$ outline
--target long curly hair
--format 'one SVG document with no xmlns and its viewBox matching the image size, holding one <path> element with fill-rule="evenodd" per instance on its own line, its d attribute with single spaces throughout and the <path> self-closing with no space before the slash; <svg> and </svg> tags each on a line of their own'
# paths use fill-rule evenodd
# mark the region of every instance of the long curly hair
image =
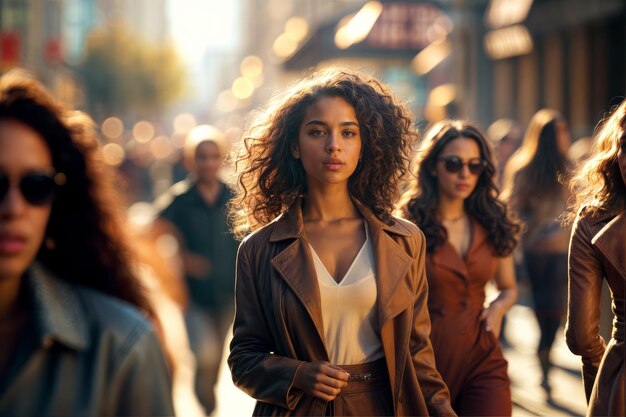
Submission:
<svg viewBox="0 0 626 417">
<path fill-rule="evenodd" d="M 590 157 L 581 167 L 570 182 L 570 188 L 575 198 L 568 214 L 567 222 L 572 222 L 578 214 L 594 217 L 606 214 L 614 214 L 626 208 L 626 187 L 618 163 L 618 153 L 620 149 L 620 140 L 626 133 L 626 99 L 620 105 L 615 107 L 609 115 L 599 124 L 594 138 Z"/>
<path fill-rule="evenodd" d="M 559 130 L 558 123 L 564 123 L 558 112 L 550 109 L 541 109 L 532 118 L 527 129 L 522 145 L 511 157 L 505 168 L 503 191 L 503 200 L 509 202 L 514 210 L 521 216 L 532 212 L 547 199 L 564 194 L 566 188 L 564 184 L 570 172 L 570 166 L 566 153 L 559 150 L 558 140 Z"/>
<path fill-rule="evenodd" d="M 94 123 L 83 113 L 68 110 L 60 103 L 40 84 L 23 71 L 13 70 L 0 78 L 0 119 L 13 120 L 23 123 L 35 131 L 44 139 L 51 154 L 55 171 L 64 175 L 65 183 L 59 186 L 53 202 L 45 236 L 50 245 L 42 245 L 35 259 L 57 276 L 69 282 L 89 287 L 122 299 L 138 307 L 148 314 L 152 314 L 152 310 L 132 269 L 131 255 L 122 227 L 121 201 L 114 187 L 115 175 L 102 161 Z"/>
<path fill-rule="evenodd" d="M 416 154 L 415 162 L 414 177 L 402 197 L 399 205 L 400 214 L 414 222 L 426 234 L 427 252 L 432 253 L 439 249 L 448 238 L 446 230 L 437 215 L 439 200 L 439 191 L 438 180 L 434 173 L 439 156 L 446 146 L 454 140 L 461 137 L 472 139 L 478 144 L 481 156 L 486 162 L 485 168 L 478 178 L 476 187 L 472 193 L 464 202 L 465 210 L 471 218 L 485 228 L 488 234 L 488 239 L 497 256 L 507 256 L 512 252 L 517 244 L 520 227 L 507 208 L 498 198 L 498 191 L 495 181 L 495 166 L 491 148 L 485 136 L 477 127 L 466 121 L 454 120 L 445 120 L 433 124 L 427 131 Z"/>
<path fill-rule="evenodd" d="M 268 106 L 256 112 L 247 128 L 235 167 L 238 174 L 239 189 L 231 204 L 231 218 L 235 232 L 241 237 L 247 232 L 255 230 L 270 222 L 282 213 L 300 196 L 306 195 L 306 177 L 301 160 L 293 158 L 291 151 L 298 140 L 299 132 L 306 110 L 321 97 L 341 97 L 353 106 L 360 126 L 362 145 L 361 161 L 349 181 L 349 191 L 352 197 L 360 201 L 384 222 L 393 224 L 392 211 L 399 194 L 399 184 L 408 171 L 410 145 L 417 139 L 412 113 L 381 82 L 370 76 L 353 70 L 341 69 L 330 69 L 322 72 L 313 73 L 270 101 Z"/>
</svg>

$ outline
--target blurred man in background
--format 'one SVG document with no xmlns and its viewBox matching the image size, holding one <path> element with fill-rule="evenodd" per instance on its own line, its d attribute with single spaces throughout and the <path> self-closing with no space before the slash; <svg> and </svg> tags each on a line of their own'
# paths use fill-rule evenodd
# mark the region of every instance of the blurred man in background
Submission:
<svg viewBox="0 0 626 417">
<path fill-rule="evenodd" d="M 156 203 L 161 218 L 172 223 L 178 231 L 190 302 L 186 317 L 191 346 L 196 356 L 197 364 L 196 388 L 198 397 L 209 415 L 215 406 L 214 389 L 226 334 L 233 318 L 235 259 L 238 244 L 231 234 L 227 219 L 226 206 L 232 195 L 225 183 L 219 179 L 220 169 L 229 151 L 229 143 L 218 129 L 209 125 L 200 125 L 191 130 L 186 138 L 184 150 L 184 163 L 190 174 L 188 178 L 172 186 Z"/>
</svg>

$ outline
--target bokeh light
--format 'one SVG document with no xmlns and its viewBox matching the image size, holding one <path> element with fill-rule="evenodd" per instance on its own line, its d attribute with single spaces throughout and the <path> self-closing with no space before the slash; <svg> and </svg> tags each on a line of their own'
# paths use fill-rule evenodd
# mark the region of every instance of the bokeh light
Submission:
<svg viewBox="0 0 626 417">
<path fill-rule="evenodd" d="M 150 141 L 154 136 L 155 131 L 153 126 L 150 122 L 146 121 L 140 121 L 134 125 L 133 130 L 133 135 L 136 141 L 140 143 L 146 143 Z"/>
<path fill-rule="evenodd" d="M 252 79 L 256 78 L 263 74 L 263 62 L 259 56 L 251 55 L 244 58 L 240 64 L 240 68 L 241 74 L 245 77 Z"/>
<path fill-rule="evenodd" d="M 236 98 L 240 99 L 244 99 L 249 98 L 253 94 L 254 90 L 254 85 L 253 81 L 248 78 L 244 77 L 239 77 L 232 83 L 232 92 Z"/>
<path fill-rule="evenodd" d="M 108 143 L 103 146 L 102 150 L 102 154 L 104 162 L 108 165 L 113 166 L 118 166 L 124 161 L 126 154 L 124 148 L 120 145 L 116 143 Z"/>
<path fill-rule="evenodd" d="M 194 115 L 189 113 L 181 113 L 176 116 L 173 121 L 173 127 L 175 132 L 187 132 L 197 125 L 196 119 Z"/>
<path fill-rule="evenodd" d="M 114 117 L 109 117 L 103 122 L 101 126 L 101 130 L 106 139 L 111 141 L 115 141 L 119 140 L 123 133 L 124 129 L 123 123 L 120 118 Z"/>
</svg>

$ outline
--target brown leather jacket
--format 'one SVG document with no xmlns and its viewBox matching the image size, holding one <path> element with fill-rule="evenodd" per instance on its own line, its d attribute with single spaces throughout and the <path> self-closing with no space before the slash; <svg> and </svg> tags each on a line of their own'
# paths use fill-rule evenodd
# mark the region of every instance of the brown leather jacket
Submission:
<svg viewBox="0 0 626 417">
<path fill-rule="evenodd" d="M 258 400 L 254 415 L 325 415 L 326 402 L 306 395 L 292 386 L 297 367 L 304 361 L 329 360 L 324 344 L 319 289 L 310 250 L 303 237 L 304 229 L 299 200 L 285 214 L 247 238 L 240 246 L 237 263 L 236 312 L 231 350 L 228 361 L 235 385 Z M 355 201 L 369 227 L 375 253 L 376 264 L 378 329 L 385 354 L 396 415 L 431 415 L 454 416 L 447 389 L 436 369 L 431 344 L 429 340 L 430 322 L 427 307 L 428 292 L 425 271 L 425 238 L 418 228 L 406 220 L 397 219 L 393 226 L 385 225 L 365 207 Z"/>
<path fill-rule="evenodd" d="M 626 384 L 624 330 L 624 304 L 626 296 L 626 211 L 616 215 L 595 218 L 581 217 L 577 218 L 572 231 L 569 254 L 569 299 L 566 329 L 566 340 L 571 352 L 582 356 L 584 385 L 589 406 L 588 415 L 625 415 L 626 401 L 625 388 Z M 599 332 L 600 303 L 603 278 L 606 279 L 612 294 L 612 307 L 615 318 L 612 338 L 607 347 Z"/>
</svg>

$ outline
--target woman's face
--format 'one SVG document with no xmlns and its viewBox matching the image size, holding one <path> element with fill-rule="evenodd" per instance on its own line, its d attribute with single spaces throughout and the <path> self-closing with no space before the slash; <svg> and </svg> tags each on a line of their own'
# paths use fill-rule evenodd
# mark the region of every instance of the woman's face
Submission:
<svg viewBox="0 0 626 417">
<path fill-rule="evenodd" d="M 200 182 L 211 182 L 217 179 L 220 168 L 225 158 L 225 157 L 216 144 L 210 141 L 204 141 L 197 146 L 195 154 L 195 164 L 196 174 Z"/>
<path fill-rule="evenodd" d="M 564 121 L 558 119 L 555 121 L 556 125 L 555 127 L 556 131 L 556 142 L 557 148 L 560 154 L 565 156 L 571 144 L 571 140 L 568 127 Z"/>
<path fill-rule="evenodd" d="M 476 187 L 481 172 L 483 171 L 485 164 L 481 157 L 480 148 L 476 141 L 467 137 L 459 137 L 449 142 L 442 150 L 436 162 L 435 175 L 437 179 L 440 199 L 445 198 L 449 200 L 463 200 L 469 197 Z"/>
<path fill-rule="evenodd" d="M 19 278 L 33 261 L 43 241 L 51 209 L 51 201 L 32 203 L 25 198 L 22 189 L 27 188 L 26 194 L 31 195 L 34 180 L 41 177 L 32 176 L 22 179 L 32 174 L 46 174 L 52 170 L 52 160 L 50 152 L 43 138 L 36 132 L 26 125 L 12 120 L 0 120 L 0 185 L 0 190 L 5 191 L 0 193 L 0 279 Z M 5 186 L 8 178 L 8 190 Z"/>
<path fill-rule="evenodd" d="M 308 186 L 346 183 L 358 165 L 362 147 L 359 123 L 354 109 L 345 99 L 338 97 L 322 97 L 314 102 L 306 111 L 299 132 L 298 142 L 292 151 L 293 157 L 301 159 L 307 178 Z"/>
</svg>

